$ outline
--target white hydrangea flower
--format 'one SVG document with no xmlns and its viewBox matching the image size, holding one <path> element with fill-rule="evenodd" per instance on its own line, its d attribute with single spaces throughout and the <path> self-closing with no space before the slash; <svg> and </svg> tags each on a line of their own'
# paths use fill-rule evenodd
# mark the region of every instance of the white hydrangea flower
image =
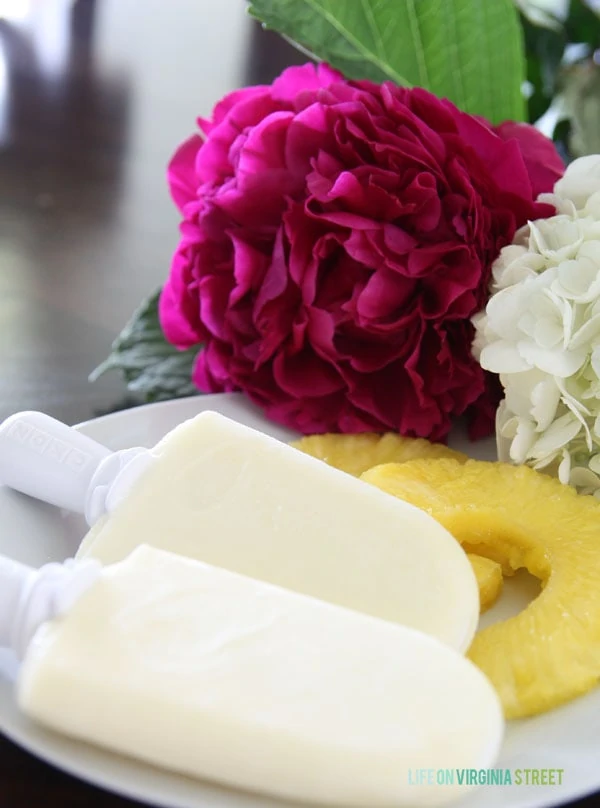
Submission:
<svg viewBox="0 0 600 808">
<path fill-rule="evenodd" d="M 560 198 L 571 201 L 578 210 L 583 210 L 589 198 L 600 190 L 600 155 L 590 155 L 579 158 L 570 164 L 562 178 L 555 184 L 554 193 Z"/>
<path fill-rule="evenodd" d="M 557 215 L 530 223 L 516 234 L 513 244 L 504 248 L 492 268 L 491 296 L 485 309 L 473 318 L 475 329 L 473 352 L 483 368 L 499 375 L 506 396 L 497 412 L 496 429 L 499 459 L 509 462 L 523 463 L 555 473 L 561 481 L 600 498 L 600 154 L 574 160 L 551 193 L 542 195 L 539 200 L 553 204 Z"/>
</svg>

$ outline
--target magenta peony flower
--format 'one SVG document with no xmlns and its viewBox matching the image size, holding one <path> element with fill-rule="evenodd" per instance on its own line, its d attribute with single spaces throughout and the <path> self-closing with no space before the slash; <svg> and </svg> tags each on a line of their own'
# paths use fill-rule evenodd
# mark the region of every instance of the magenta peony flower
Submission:
<svg viewBox="0 0 600 808">
<path fill-rule="evenodd" d="M 389 83 L 349 82 L 327 66 L 288 68 L 271 86 L 252 87 L 231 93 L 217 105 L 211 121 L 198 121 L 205 136 L 195 135 L 177 151 L 168 170 L 172 194 L 183 215 L 181 238 L 160 303 L 161 324 L 168 340 L 182 349 L 203 341 L 193 376 L 201 391 L 243 391 L 273 419 L 302 432 L 388 430 L 435 439 L 445 438 L 454 417 L 467 412 L 479 434 L 490 429 L 498 393 L 471 354 L 473 330 L 468 318 L 485 304 L 491 263 L 527 219 L 551 215 L 553 209 L 533 202 L 536 193 L 550 190 L 564 168 L 551 143 L 527 125 L 505 124 L 496 135 L 489 125 L 420 89 L 406 90 Z"/>
</svg>

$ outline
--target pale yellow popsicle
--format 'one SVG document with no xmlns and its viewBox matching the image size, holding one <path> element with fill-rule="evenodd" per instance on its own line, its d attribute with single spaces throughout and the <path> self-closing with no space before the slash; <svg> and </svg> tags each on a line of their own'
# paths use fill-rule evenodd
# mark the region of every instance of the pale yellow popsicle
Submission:
<svg viewBox="0 0 600 808">
<path fill-rule="evenodd" d="M 479 596 L 474 574 L 463 550 L 450 534 L 426 513 L 274 439 L 213 412 L 206 412 L 172 430 L 153 450 L 157 459 L 141 475 L 123 502 L 94 526 L 80 548 L 79 557 L 91 556 L 107 564 L 124 558 L 142 542 L 372 615 L 420 629 L 464 652 L 473 638 L 479 615 Z"/>
<path fill-rule="evenodd" d="M 419 769 L 489 768 L 494 765 L 504 729 L 498 696 L 482 673 L 459 653 L 427 635 L 166 552 L 140 546 L 127 560 L 106 568 L 64 616 L 41 625 L 28 648 L 18 682 L 18 704 L 30 717 L 62 733 L 173 771 L 279 797 L 330 805 L 390 808 L 444 804 L 462 794 L 466 787 L 414 784 Z"/>
</svg>

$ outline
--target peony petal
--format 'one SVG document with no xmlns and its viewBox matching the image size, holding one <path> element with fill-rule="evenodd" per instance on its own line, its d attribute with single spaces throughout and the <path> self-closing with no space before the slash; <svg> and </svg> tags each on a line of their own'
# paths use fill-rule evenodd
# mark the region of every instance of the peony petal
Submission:
<svg viewBox="0 0 600 808">
<path fill-rule="evenodd" d="M 230 277 L 217 275 L 209 275 L 200 279 L 198 286 L 200 307 L 200 318 L 203 324 L 212 335 L 221 338 L 226 339 L 228 335 L 225 319 L 228 308 L 231 285 Z"/>
<path fill-rule="evenodd" d="M 419 231 L 426 233 L 433 231 L 439 226 L 442 212 L 442 206 L 440 198 L 440 190 L 435 177 L 431 172 L 420 171 L 401 192 L 401 199 L 404 210 L 402 216 L 409 215 L 413 231 Z"/>
<path fill-rule="evenodd" d="M 383 224 L 384 244 L 388 250 L 399 256 L 404 256 L 416 246 L 416 239 L 398 226 L 387 222 Z"/>
<path fill-rule="evenodd" d="M 260 313 L 267 303 L 283 295 L 288 283 L 288 275 L 283 244 L 283 228 L 279 228 L 276 237 L 271 261 L 255 299 L 254 308 L 254 318 L 258 317 Z"/>
<path fill-rule="evenodd" d="M 426 277 L 442 269 L 442 271 L 450 265 L 455 263 L 463 267 L 463 273 L 473 269 L 473 262 L 468 262 L 465 267 L 464 258 L 467 249 L 460 243 L 442 241 L 432 245 L 416 246 L 409 255 L 406 269 L 408 276 L 418 278 Z M 481 274 L 481 266 L 479 261 L 475 267 Z M 467 277 L 467 287 L 472 285 Z"/>
<path fill-rule="evenodd" d="M 543 192 L 550 191 L 563 174 L 565 169 L 564 164 L 553 142 L 534 127 L 528 124 L 510 121 L 506 121 L 493 129 L 503 140 L 516 139 L 530 178 L 534 198 Z"/>
<path fill-rule="evenodd" d="M 159 300 L 159 319 L 162 331 L 168 341 L 180 349 L 186 349 L 202 342 L 205 332 L 198 322 L 198 315 L 195 309 L 197 304 L 191 293 L 182 297 L 174 293 L 172 282 L 167 281 L 162 290 Z"/>
<path fill-rule="evenodd" d="M 239 101 L 231 106 L 225 116 L 210 129 L 210 133 L 196 157 L 195 168 L 198 184 L 208 183 L 212 186 L 224 182 L 227 178 L 232 177 L 235 169 L 235 155 L 239 153 L 240 147 L 249 131 L 272 112 L 277 112 L 279 108 L 270 97 L 269 88 L 255 88 L 259 92 L 241 93 Z"/>
<path fill-rule="evenodd" d="M 305 350 L 301 353 L 291 356 L 285 356 L 280 352 L 274 357 L 273 368 L 274 378 L 280 388 L 287 393 L 295 397 L 301 398 L 309 394 L 313 397 L 327 395 L 344 387 L 344 382 L 331 364 L 322 360 L 309 350 Z"/>
<path fill-rule="evenodd" d="M 360 318 L 367 320 L 387 319 L 397 310 L 402 308 L 410 300 L 414 298 L 415 290 L 414 282 L 402 276 L 385 269 L 381 269 L 372 275 L 357 300 L 357 312 Z"/>
<path fill-rule="evenodd" d="M 346 239 L 344 243 L 344 248 L 349 257 L 355 261 L 365 266 L 367 269 L 375 271 L 385 266 L 387 262 L 373 243 L 373 223 L 371 223 L 371 233 L 360 230 L 354 230 Z M 398 270 L 401 265 L 398 261 Z"/>
<path fill-rule="evenodd" d="M 288 184 L 292 188 L 285 158 L 285 150 L 287 133 L 294 116 L 291 112 L 279 111 L 270 114 L 252 128 L 245 138 L 240 152 L 236 170 L 238 185 L 241 190 L 256 184 L 258 179 L 263 184 L 265 172 L 274 175 L 279 181 L 282 186 L 281 191 L 286 194 Z"/>
<path fill-rule="evenodd" d="M 338 212 L 325 210 L 314 200 L 309 200 L 306 204 L 306 210 L 312 217 L 316 221 L 325 225 L 331 224 L 338 225 L 351 231 L 372 230 L 378 225 L 372 219 L 366 216 L 357 215 L 346 211 Z"/>
<path fill-rule="evenodd" d="M 489 171 L 490 178 L 497 186 L 501 190 L 527 198 L 533 199 L 534 195 L 531 182 L 519 143 L 513 138 L 503 142 L 489 127 L 471 115 L 463 114 L 457 117 L 458 130 L 462 137 L 467 139 Z M 542 190 L 550 190 L 549 187 Z"/>
<path fill-rule="evenodd" d="M 339 352 L 336 348 L 334 340 L 335 336 L 335 325 L 333 316 L 330 313 L 314 307 L 310 307 L 307 311 L 308 324 L 307 329 L 308 338 L 316 353 L 324 359 L 333 360 L 339 359 Z"/>
<path fill-rule="evenodd" d="M 343 169 L 343 164 L 340 160 L 329 153 L 328 148 L 332 150 L 332 138 L 331 131 L 333 114 L 331 108 L 315 102 L 294 117 L 289 127 L 285 149 L 285 162 L 291 173 L 299 178 L 310 177 L 311 168 L 314 168 L 316 172 L 330 177 Z"/>
<path fill-rule="evenodd" d="M 203 140 L 197 133 L 185 141 L 177 150 L 168 165 L 168 181 L 171 195 L 178 208 L 182 211 L 185 204 L 196 197 L 198 183 L 196 178 L 195 163 L 197 155 L 203 144 Z"/>
<path fill-rule="evenodd" d="M 193 381 L 202 392 L 230 392 L 237 389 L 230 375 L 230 368 L 232 359 L 230 346 L 217 340 L 211 340 L 197 358 L 193 373 Z"/>
<path fill-rule="evenodd" d="M 298 96 L 311 91 L 316 92 L 321 88 L 330 86 L 332 83 L 344 81 L 342 74 L 325 64 L 316 65 L 311 62 L 301 66 L 293 66 L 286 69 L 273 83 L 271 89 L 272 95 L 275 100 L 288 104 L 294 104 Z"/>
<path fill-rule="evenodd" d="M 249 243 L 244 239 L 244 234 L 238 231 L 233 231 L 230 236 L 233 249 L 233 271 L 236 284 L 233 289 L 230 298 L 230 304 L 234 305 L 248 293 L 259 288 L 269 266 L 269 258 L 264 251 Z"/>
<path fill-rule="evenodd" d="M 255 99 L 268 99 L 270 96 L 270 87 L 262 84 L 238 89 L 231 92 L 218 102 L 214 107 L 211 120 L 199 118 L 197 122 L 202 131 L 207 135 L 212 134 L 213 129 L 219 124 L 226 119 L 228 115 L 233 109 L 243 107 L 245 102 Z M 258 120 L 261 118 L 255 118 L 252 120 Z"/>
</svg>

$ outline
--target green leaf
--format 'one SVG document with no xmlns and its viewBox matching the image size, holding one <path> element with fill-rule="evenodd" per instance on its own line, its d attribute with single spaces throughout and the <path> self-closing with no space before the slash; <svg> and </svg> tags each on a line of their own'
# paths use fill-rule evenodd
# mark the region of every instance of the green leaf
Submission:
<svg viewBox="0 0 600 808">
<path fill-rule="evenodd" d="M 198 390 L 191 382 L 193 363 L 202 345 L 195 346 L 185 351 L 179 351 L 166 340 L 159 323 L 158 310 L 159 290 L 157 290 L 135 311 L 131 319 L 114 342 L 109 357 L 90 374 L 90 381 L 94 381 L 107 372 L 114 369 L 122 372 L 129 390 L 141 394 L 148 402 L 164 400 L 197 394 Z"/>
<path fill-rule="evenodd" d="M 518 13 L 512 0 L 250 0 L 249 12 L 266 25 L 298 43 L 303 48 L 342 71 L 349 78 L 380 81 L 388 80 L 407 86 L 418 85 L 451 100 L 463 110 L 484 116 L 496 123 L 506 119 L 525 120 L 525 104 L 521 89 L 525 74 L 524 51 Z"/>
</svg>

